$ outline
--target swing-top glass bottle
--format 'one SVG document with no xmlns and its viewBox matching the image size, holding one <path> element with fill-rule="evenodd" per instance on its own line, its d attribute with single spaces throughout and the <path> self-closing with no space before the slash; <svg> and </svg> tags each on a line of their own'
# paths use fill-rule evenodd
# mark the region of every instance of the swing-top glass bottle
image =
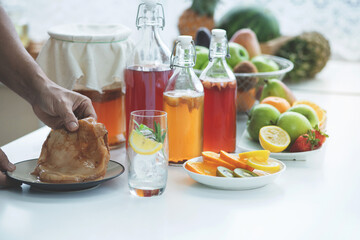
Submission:
<svg viewBox="0 0 360 240">
<path fill-rule="evenodd" d="M 141 38 L 127 62 L 127 68 L 125 72 L 126 94 L 125 100 L 126 110 L 126 124 L 128 128 L 130 113 L 134 110 L 163 110 L 163 92 L 172 73 L 170 67 L 170 51 L 163 42 L 159 34 L 159 29 L 163 29 L 165 25 L 164 11 L 162 5 L 153 1 L 147 1 L 139 5 L 136 20 L 136 25 L 141 34 Z"/>
<path fill-rule="evenodd" d="M 203 151 L 210 151 L 219 152 L 223 150 L 227 152 L 234 152 L 236 148 L 236 101 L 237 85 L 235 76 L 227 64 L 225 58 L 229 56 L 228 49 L 228 43 L 225 30 L 221 29 L 213 29 L 210 46 L 209 63 L 200 76 L 200 79 L 204 87 L 204 140 Z"/>
<path fill-rule="evenodd" d="M 169 81 L 164 93 L 164 109 L 168 115 L 169 158 L 169 165 L 175 165 L 181 164 L 187 160 L 201 155 L 203 140 L 203 113 L 204 99 L 203 86 L 193 70 L 195 63 L 196 56 L 194 43 L 191 36 L 179 36 L 176 42 L 173 53 L 171 57 L 171 65 L 175 70 Z"/>
</svg>

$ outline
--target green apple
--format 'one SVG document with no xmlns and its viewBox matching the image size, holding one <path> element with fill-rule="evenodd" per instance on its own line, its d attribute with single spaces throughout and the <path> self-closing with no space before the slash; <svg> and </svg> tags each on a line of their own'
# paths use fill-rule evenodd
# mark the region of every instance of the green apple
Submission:
<svg viewBox="0 0 360 240">
<path fill-rule="evenodd" d="M 285 130 L 289 135 L 291 139 L 291 142 L 293 142 L 301 135 L 307 133 L 308 130 L 312 129 L 312 127 L 309 121 L 306 117 L 299 113 L 295 112 L 283 112 L 278 119 L 277 123 L 277 127 L 278 126 Z"/>
<path fill-rule="evenodd" d="M 204 70 L 207 66 L 209 64 L 209 60 L 208 60 L 204 62 L 203 61 L 203 65 L 201 65 L 200 70 Z"/>
<path fill-rule="evenodd" d="M 303 115 L 308 119 L 310 123 L 313 128 L 317 125 L 319 124 L 319 120 L 317 115 L 313 108 L 312 108 L 309 106 L 304 104 L 300 104 L 294 106 L 289 109 L 288 110 L 288 111 L 295 112 L 299 113 Z"/>
<path fill-rule="evenodd" d="M 252 108 L 249 115 L 249 119 L 247 123 L 247 130 L 250 136 L 253 140 L 258 141 L 259 137 L 259 133 L 260 129 L 264 126 L 272 125 L 276 125 L 278 117 L 280 116 L 280 112 L 273 106 L 268 104 L 258 104 Z"/>
<path fill-rule="evenodd" d="M 269 58 L 259 55 L 261 56 L 257 56 L 251 59 L 251 61 L 256 67 L 259 73 L 260 72 L 271 72 L 279 70 L 279 67 L 276 62 Z"/>
<path fill-rule="evenodd" d="M 205 47 L 199 46 L 197 46 L 195 47 L 196 51 L 196 62 L 194 68 L 195 69 L 197 69 L 202 70 L 203 68 L 204 63 L 209 62 L 209 58 L 208 60 L 209 54 L 209 49 Z M 207 64 L 206 64 L 204 68 L 205 68 Z"/>
<path fill-rule="evenodd" d="M 229 48 L 230 58 L 227 58 L 226 60 L 229 66 L 230 64 L 231 68 L 233 68 L 239 63 L 246 60 L 249 60 L 249 55 L 247 51 L 244 47 L 239 44 L 233 42 L 229 42 Z"/>
<path fill-rule="evenodd" d="M 233 71 L 233 67 L 231 67 L 227 62 L 227 66 L 231 69 L 229 70 Z"/>
</svg>

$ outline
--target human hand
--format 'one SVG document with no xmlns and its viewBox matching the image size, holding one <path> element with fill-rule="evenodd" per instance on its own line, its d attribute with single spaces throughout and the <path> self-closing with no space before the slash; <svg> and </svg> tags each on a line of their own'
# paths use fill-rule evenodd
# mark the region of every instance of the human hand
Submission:
<svg viewBox="0 0 360 240">
<path fill-rule="evenodd" d="M 13 171 L 16 169 L 15 165 L 10 162 L 4 152 L 0 149 L 0 186 L 16 186 L 20 184 L 18 184 L 13 182 L 8 179 L 5 174 L 4 171 Z"/>
<path fill-rule="evenodd" d="M 51 128 L 56 129 L 65 126 L 67 130 L 72 131 L 76 131 L 78 128 L 78 119 L 89 117 L 97 118 L 95 111 L 89 98 L 78 93 L 68 90 L 57 85 L 53 83 L 51 83 L 44 87 L 39 96 L 38 95 L 35 102 L 32 106 L 34 111 L 38 118 Z"/>
</svg>

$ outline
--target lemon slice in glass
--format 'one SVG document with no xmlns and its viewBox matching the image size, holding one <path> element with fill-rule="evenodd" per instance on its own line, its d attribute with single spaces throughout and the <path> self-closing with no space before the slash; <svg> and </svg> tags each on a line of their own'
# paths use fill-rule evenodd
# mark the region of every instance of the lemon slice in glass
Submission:
<svg viewBox="0 0 360 240">
<path fill-rule="evenodd" d="M 260 129 L 259 135 L 259 139 L 261 146 L 265 149 L 270 151 L 271 152 L 276 153 L 284 151 L 289 145 L 291 140 L 289 135 L 286 131 L 281 128 L 277 126 L 265 126 Z"/>
<path fill-rule="evenodd" d="M 254 159 L 250 158 L 247 162 L 248 165 L 256 169 L 264 171 L 269 173 L 273 173 L 278 172 L 281 168 L 280 163 L 275 160 L 271 158 L 270 158 L 266 161 L 258 161 Z"/>
<path fill-rule="evenodd" d="M 136 153 L 146 155 L 150 155 L 154 154 L 160 150 L 161 150 L 162 146 L 162 143 L 157 142 L 151 139 L 147 138 L 143 135 L 133 130 L 131 134 L 129 139 L 129 143 L 131 147 Z"/>
</svg>

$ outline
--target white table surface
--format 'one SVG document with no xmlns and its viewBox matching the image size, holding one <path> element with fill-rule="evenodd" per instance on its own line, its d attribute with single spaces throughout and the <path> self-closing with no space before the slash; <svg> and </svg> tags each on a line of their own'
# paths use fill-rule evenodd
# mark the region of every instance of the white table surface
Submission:
<svg viewBox="0 0 360 240">
<path fill-rule="evenodd" d="M 229 191 L 212 189 L 195 182 L 179 167 L 169 167 L 169 176 L 166 190 L 162 196 L 150 198 L 140 198 L 130 195 L 127 184 L 127 173 L 94 189 L 75 192 L 54 193 L 37 191 L 25 185 L 18 189 L 0 189 L 0 239 L 155 239 L 298 239 L 360 239 L 360 169 L 359 148 L 360 100 L 359 75 L 355 74 L 360 64 L 355 64 L 345 78 L 333 78 L 331 72 L 342 71 L 332 62 L 315 80 L 291 86 L 298 98 L 312 100 L 325 108 L 328 113 L 328 133 L 330 137 L 327 141 L 322 152 L 307 161 L 286 161 L 287 170 L 275 182 L 262 188 L 244 191 Z M 38 157 L 43 143 L 48 133 L 49 128 L 42 128 L 2 147 L 12 163 Z M 118 161 L 126 166 L 125 153 L 124 149 L 111 151 L 111 159 Z M 244 128 L 246 116 L 238 115 L 238 137 Z M 353 82 L 355 87 L 342 86 Z"/>
</svg>

